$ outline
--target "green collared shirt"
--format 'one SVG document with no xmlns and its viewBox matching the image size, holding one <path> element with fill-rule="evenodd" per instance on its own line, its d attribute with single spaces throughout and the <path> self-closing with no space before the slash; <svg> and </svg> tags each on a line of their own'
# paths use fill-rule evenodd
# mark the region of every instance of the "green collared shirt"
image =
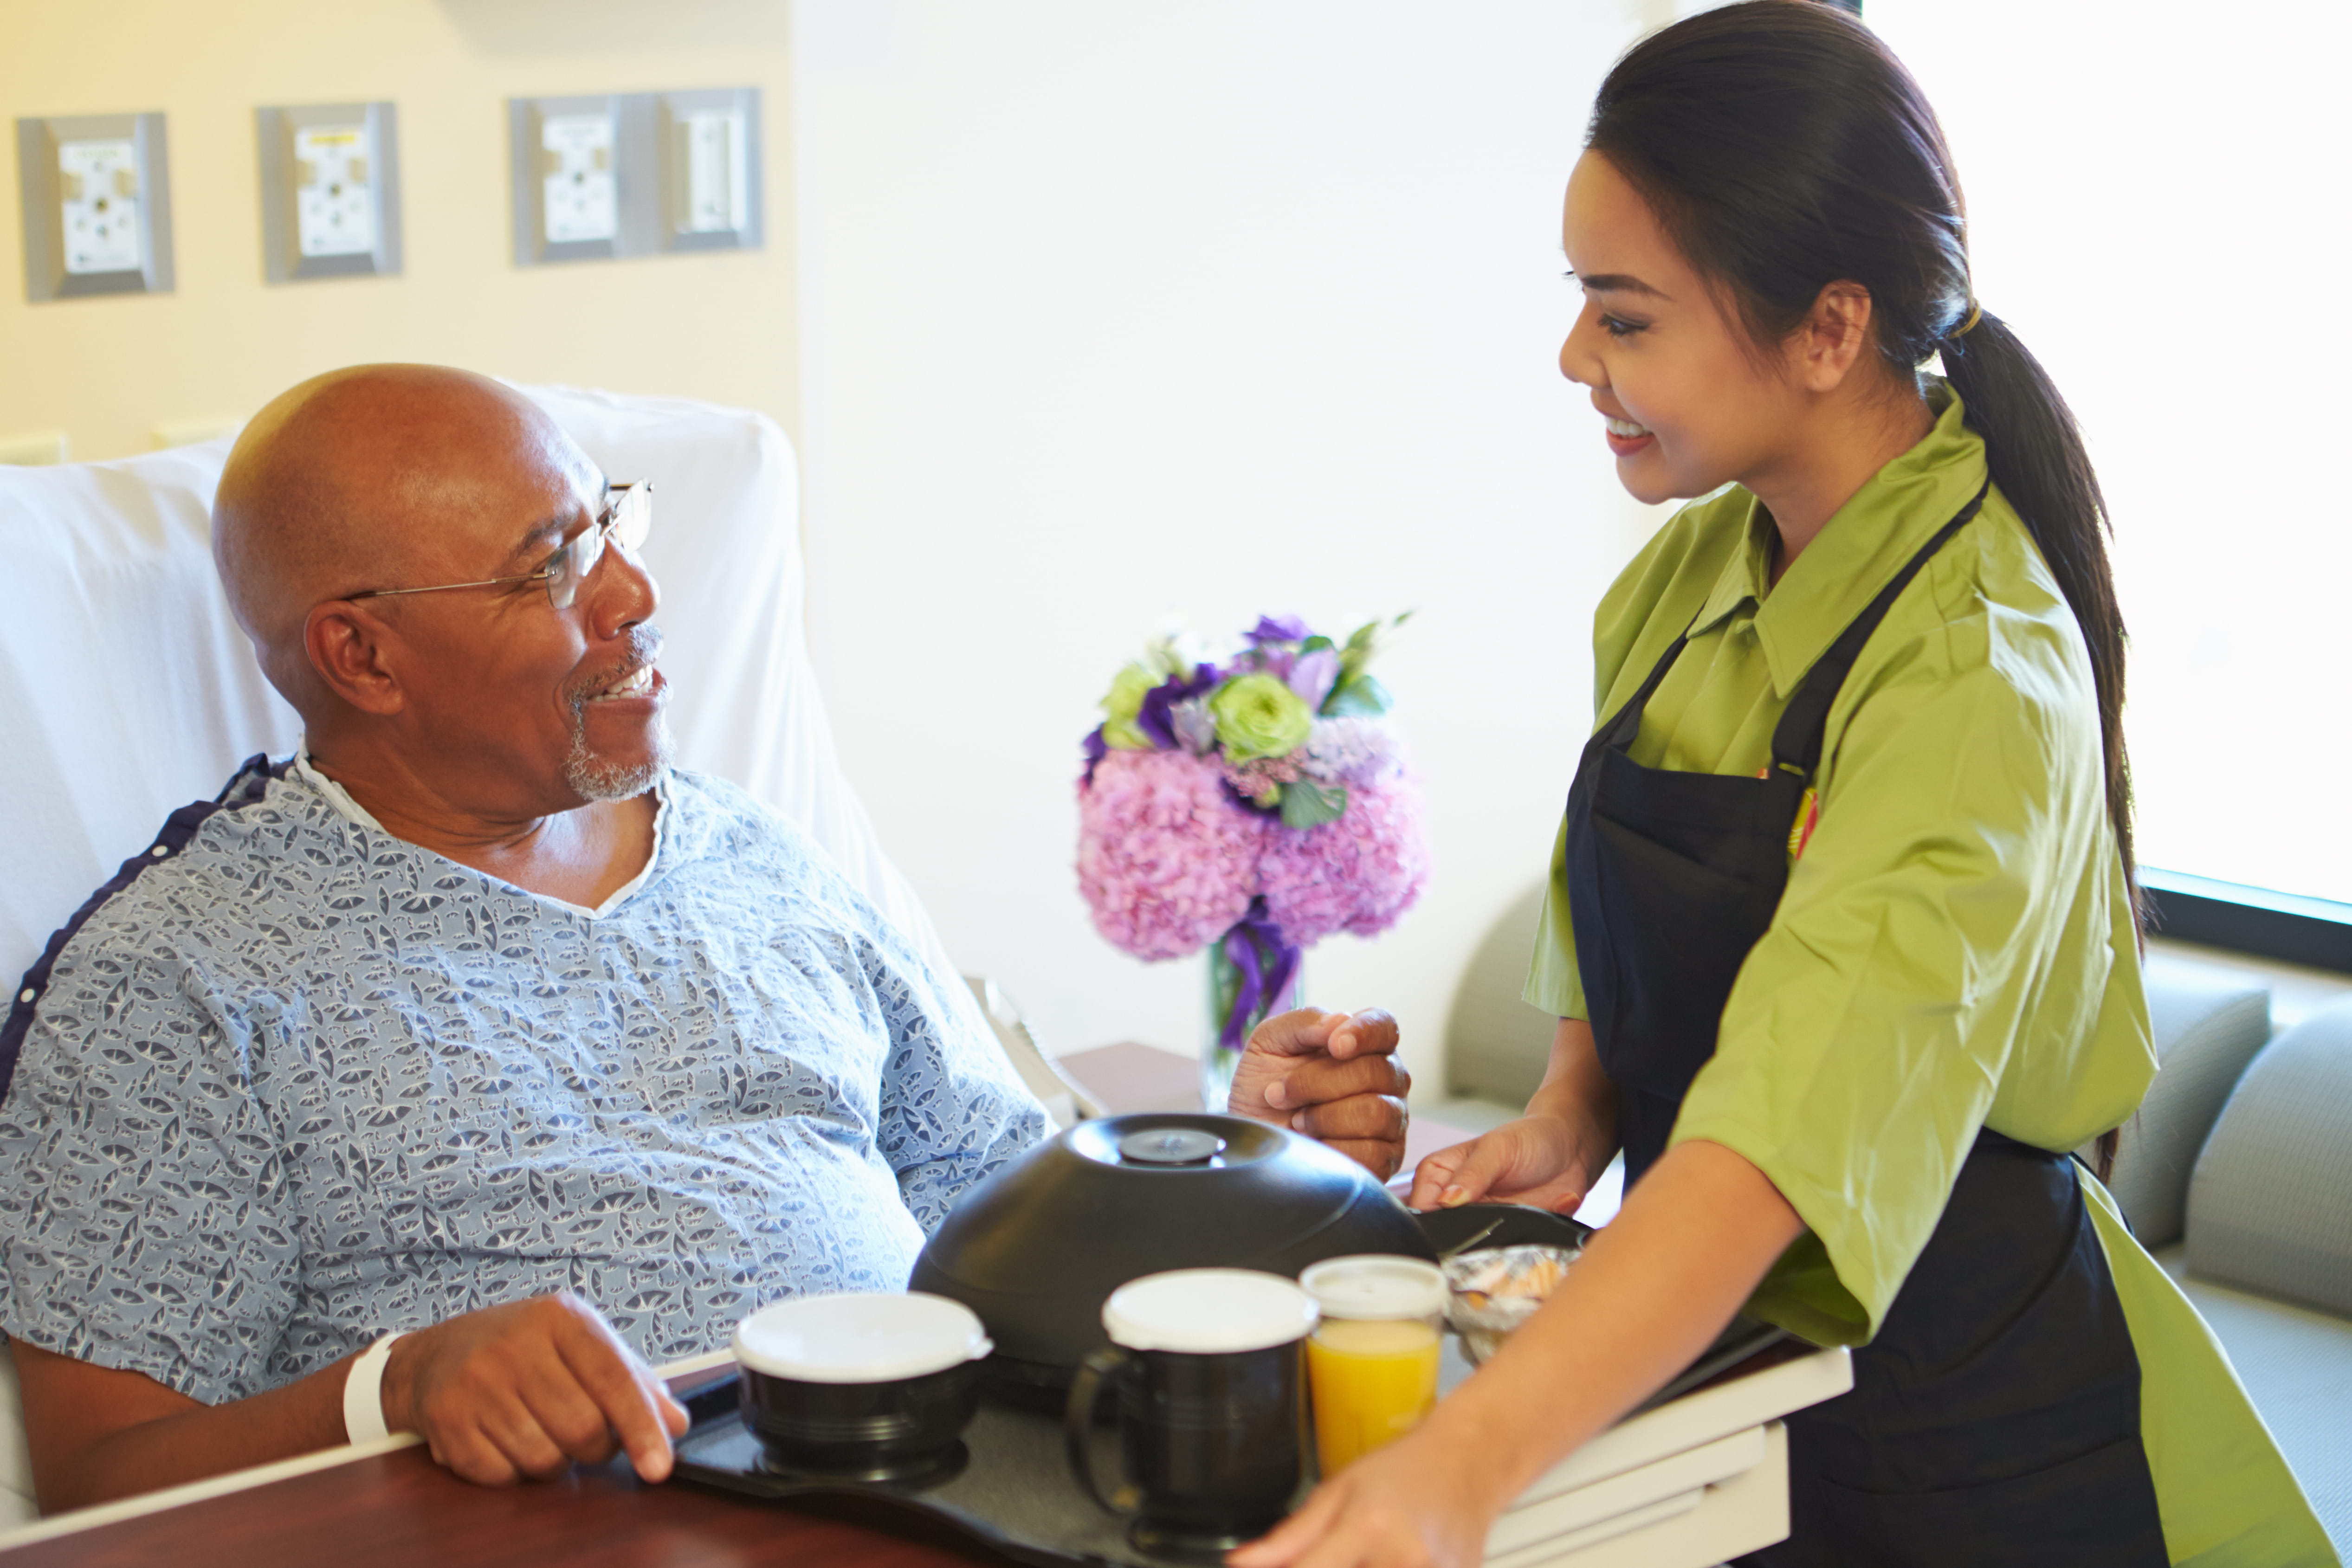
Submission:
<svg viewBox="0 0 2352 1568">
<path fill-rule="evenodd" d="M 2131 1115 L 2156 1071 L 2132 915 L 2105 801 L 2100 726 L 2088 656 L 2076 622 L 2019 517 L 1997 489 L 1906 588 L 1858 658 L 1827 718 L 1815 829 L 1796 858 L 1772 924 L 1745 961 L 1724 1009 L 1716 1053 L 1694 1080 L 1670 1140 L 1706 1139 L 1732 1148 L 1765 1172 L 1808 1227 L 1757 1291 L 1748 1310 L 1824 1344 L 1869 1340 L 1934 1228 L 1980 1125 L 2053 1151 L 2075 1147 Z M 1647 767 L 1752 777 L 1769 763 L 1771 731 L 1816 658 L 1986 480 L 1986 451 L 1952 392 L 1938 384 L 1931 433 L 1874 476 L 1772 584 L 1773 525 L 1751 493 L 1735 486 L 1677 513 L 1612 586 L 1595 617 L 1597 715 L 1614 716 L 1685 627 L 1690 640 L 1646 707 L 1631 758 Z M 2171 1562 L 2212 1568 L 2333 1562 L 2325 1533 L 2194 1307 L 2130 1236 L 2105 1191 L 2085 1174 L 2085 1197 L 2141 1367 L 2141 1427 Z M 1562 834 L 1526 998 L 1558 1016 L 1584 1017 L 1561 858 Z"/>
<path fill-rule="evenodd" d="M 1863 650 L 1827 717 L 1817 820 L 1769 929 L 1748 957 L 1723 1015 L 1717 1053 L 1693 1082 L 1673 1139 L 1706 1138 L 1736 1149 L 1771 1176 L 1811 1232 L 1769 1282 L 1758 1304 L 1816 1340 L 1858 1343 L 1871 1334 L 1925 1243 L 1979 1125 L 2048 1149 L 2072 1148 L 2126 1120 L 2155 1071 L 2128 901 L 2105 798 L 2100 727 L 2087 653 L 2074 618 L 2021 522 L 1997 488 L 1976 517 L 1927 562 Z M 1630 755 L 1644 767 L 1752 777 L 1768 765 L 1773 727 L 1813 661 L 1986 480 L 1986 455 L 1954 394 L 1939 387 L 1933 431 L 1866 483 L 1771 584 L 1774 524 L 1750 492 L 1735 486 L 1680 511 L 1610 589 L 1595 621 L 1598 713 L 1614 715 L 1685 627 L 1689 643 L 1650 701 Z M 1527 999 L 1560 1016 L 1583 1016 L 1559 848 Z"/>
</svg>

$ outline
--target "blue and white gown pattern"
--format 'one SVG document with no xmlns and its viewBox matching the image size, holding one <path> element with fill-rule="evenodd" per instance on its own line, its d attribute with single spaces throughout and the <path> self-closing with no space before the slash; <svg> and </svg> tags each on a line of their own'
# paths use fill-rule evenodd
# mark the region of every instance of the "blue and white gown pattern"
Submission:
<svg viewBox="0 0 2352 1568">
<path fill-rule="evenodd" d="M 902 1288 L 923 1240 L 963 1190 L 1045 1134 L 1043 1110 L 917 952 L 806 839 L 730 784 L 678 770 L 664 778 L 660 842 L 643 884 L 601 917 L 531 894 L 346 818 L 299 771 L 255 759 L 215 803 L 176 812 L 158 842 L 89 903 L 26 979 L 0 1043 L 0 1329 L 39 1347 L 146 1375 L 208 1404 L 250 1396 L 326 1366 L 387 1332 L 565 1287 L 595 1304 L 652 1363 L 714 1349 L 758 1303 L 794 1293 Z"/>
</svg>

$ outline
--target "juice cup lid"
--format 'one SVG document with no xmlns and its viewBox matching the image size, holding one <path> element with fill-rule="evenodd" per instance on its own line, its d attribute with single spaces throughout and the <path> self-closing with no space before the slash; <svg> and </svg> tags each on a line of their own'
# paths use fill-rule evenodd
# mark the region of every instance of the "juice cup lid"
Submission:
<svg viewBox="0 0 2352 1568">
<path fill-rule="evenodd" d="M 1357 1320 L 1394 1320 L 1433 1316 L 1444 1311 L 1448 1291 L 1444 1274 L 1437 1265 L 1408 1257 L 1373 1254 L 1329 1259 L 1310 1266 L 1300 1277 L 1300 1285 L 1314 1298 L 1325 1318 Z"/>
</svg>

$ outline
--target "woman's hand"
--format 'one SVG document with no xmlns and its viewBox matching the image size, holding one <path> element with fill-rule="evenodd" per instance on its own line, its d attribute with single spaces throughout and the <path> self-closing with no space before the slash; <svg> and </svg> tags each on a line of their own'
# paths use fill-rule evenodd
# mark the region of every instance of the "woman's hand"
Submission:
<svg viewBox="0 0 2352 1568">
<path fill-rule="evenodd" d="M 1481 1199 L 1529 1205 L 1572 1215 L 1610 1157 L 1607 1149 L 1594 1151 L 1589 1131 L 1578 1128 L 1570 1118 L 1556 1113 L 1537 1113 L 1510 1122 L 1474 1140 L 1451 1146 L 1425 1157 L 1416 1168 L 1408 1203 L 1413 1208 L 1450 1207 Z"/>
<path fill-rule="evenodd" d="M 1482 1199 L 1521 1203 L 1572 1214 L 1616 1153 L 1616 1089 L 1601 1068 L 1591 1030 L 1583 1019 L 1560 1020 L 1543 1082 L 1528 1103 L 1526 1115 L 1470 1142 L 1442 1150 L 1419 1163 L 1408 1202 L 1414 1208 L 1449 1207 Z"/>
<path fill-rule="evenodd" d="M 1507 1499 L 1494 1495 L 1492 1463 L 1483 1460 L 1476 1444 L 1447 1444 L 1425 1427 L 1360 1458 L 1317 1488 L 1302 1506 L 1266 1536 L 1231 1552 L 1226 1562 L 1235 1568 L 1473 1568 L 1483 1560 L 1487 1532 Z"/>
</svg>

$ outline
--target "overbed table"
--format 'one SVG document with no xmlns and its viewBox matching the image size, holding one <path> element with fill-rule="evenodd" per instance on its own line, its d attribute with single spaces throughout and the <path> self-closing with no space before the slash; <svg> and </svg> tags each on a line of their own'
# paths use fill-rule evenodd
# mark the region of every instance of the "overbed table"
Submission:
<svg viewBox="0 0 2352 1568">
<path fill-rule="evenodd" d="M 1003 1561 L 941 1530 L 922 1530 L 896 1516 L 882 1529 L 854 1507 L 776 1506 L 682 1485 L 645 1487 L 622 1461 L 573 1470 L 556 1481 L 498 1490 L 473 1487 L 443 1471 L 408 1437 L 316 1455 L 50 1521 L 2 1543 L 9 1568 L 171 1563 L 188 1566 L 323 1562 L 338 1568 L 560 1561 L 572 1568 L 826 1562 L 852 1568 L 945 1568 Z M 1490 1537 L 1489 1568 L 1701 1568 L 1778 1538 L 1786 1531 L 1786 1459 L 1779 1416 L 1843 1391 L 1851 1380 L 1843 1353 L 1788 1347 L 1601 1436 L 1531 1489 Z M 1190 1108 L 1194 1080 L 1190 1059 L 1130 1044 L 1076 1054 L 1062 1062 L 1110 1111 Z M 719 1357 L 673 1370 L 672 1387 L 683 1394 L 726 1374 Z M 1415 1124 L 1409 1162 L 1464 1135 L 1456 1129 Z"/>
</svg>

